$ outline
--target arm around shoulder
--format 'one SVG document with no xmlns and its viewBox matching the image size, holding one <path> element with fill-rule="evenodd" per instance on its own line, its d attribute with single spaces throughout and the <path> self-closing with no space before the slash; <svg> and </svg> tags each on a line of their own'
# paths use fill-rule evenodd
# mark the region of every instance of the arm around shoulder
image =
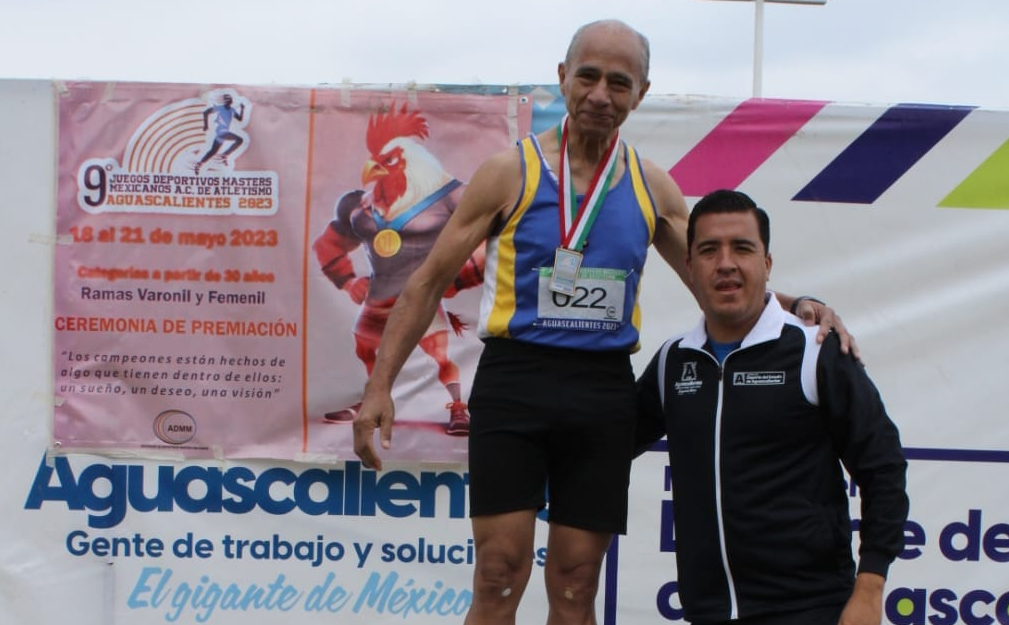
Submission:
<svg viewBox="0 0 1009 625">
<path fill-rule="evenodd" d="M 657 213 L 656 229 L 653 243 L 656 249 L 666 262 L 673 268 L 683 281 L 687 284 L 686 262 L 687 250 L 687 229 L 689 210 L 685 199 L 679 187 L 669 174 L 647 159 L 642 159 L 642 165 Z"/>
</svg>

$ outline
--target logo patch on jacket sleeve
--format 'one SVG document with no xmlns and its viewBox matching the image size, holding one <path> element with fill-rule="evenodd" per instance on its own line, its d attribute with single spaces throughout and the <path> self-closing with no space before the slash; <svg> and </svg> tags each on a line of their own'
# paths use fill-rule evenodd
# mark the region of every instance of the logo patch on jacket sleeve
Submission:
<svg viewBox="0 0 1009 625">
<path fill-rule="evenodd" d="M 781 371 L 770 371 L 766 372 L 736 372 L 733 376 L 733 386 L 752 386 L 781 385 L 785 385 L 785 372 Z"/>
</svg>

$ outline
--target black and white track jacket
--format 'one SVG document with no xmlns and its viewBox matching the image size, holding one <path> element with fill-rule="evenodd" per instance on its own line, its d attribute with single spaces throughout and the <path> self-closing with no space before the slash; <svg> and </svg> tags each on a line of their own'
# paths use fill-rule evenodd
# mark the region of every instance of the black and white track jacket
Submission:
<svg viewBox="0 0 1009 625">
<path fill-rule="evenodd" d="M 906 463 L 895 424 L 889 418 L 876 388 L 856 359 L 840 352 L 838 336 L 832 332 L 821 346 L 815 342 L 817 327 L 804 327 L 800 319 L 783 311 L 772 293 L 756 326 L 720 366 L 707 347 L 703 321 L 692 332 L 664 343 L 639 381 L 639 450 L 667 433 L 672 478 L 679 592 L 687 621 L 717 621 L 846 602 L 854 582 L 849 503 L 841 462 L 861 491 L 859 570 L 884 575 L 903 546 L 903 528 L 909 508 L 905 488 Z"/>
</svg>

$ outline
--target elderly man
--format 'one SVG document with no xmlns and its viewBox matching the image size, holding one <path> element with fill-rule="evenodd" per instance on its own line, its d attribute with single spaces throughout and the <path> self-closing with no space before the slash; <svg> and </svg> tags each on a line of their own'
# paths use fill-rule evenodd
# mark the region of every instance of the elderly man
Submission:
<svg viewBox="0 0 1009 625">
<path fill-rule="evenodd" d="M 427 258 L 409 280 L 391 313 L 355 424 L 355 451 L 367 467 L 382 468 L 372 440 L 377 427 L 384 450 L 391 446 L 394 407 L 390 393 L 394 379 L 431 320 L 443 292 L 476 247 L 486 240 L 486 260 L 479 332 L 485 344 L 470 397 L 470 509 L 476 552 L 473 601 L 466 624 L 512 623 L 531 571 L 536 512 L 544 507 L 549 483 L 549 531 L 544 572 L 551 624 L 592 624 L 601 563 L 614 533 L 625 533 L 630 465 L 633 452 L 635 387 L 630 358 L 639 341 L 638 285 L 651 244 L 685 278 L 687 208 L 681 192 L 669 175 L 619 139 L 619 128 L 648 92 L 649 46 L 645 37 L 621 21 L 609 20 L 586 24 L 577 31 L 557 72 L 568 115 L 558 127 L 528 138 L 482 163 Z M 823 334 L 838 322 L 829 309 L 820 309 Z M 811 318 L 816 306 L 806 301 Z"/>
</svg>

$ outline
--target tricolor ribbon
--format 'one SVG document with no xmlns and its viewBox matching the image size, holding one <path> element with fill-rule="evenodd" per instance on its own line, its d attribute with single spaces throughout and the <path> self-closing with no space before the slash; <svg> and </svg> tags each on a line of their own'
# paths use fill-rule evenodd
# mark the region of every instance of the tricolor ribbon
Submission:
<svg viewBox="0 0 1009 625">
<path fill-rule="evenodd" d="M 559 203 L 561 246 L 567 249 L 580 252 L 584 246 L 588 233 L 598 214 L 611 184 L 616 167 L 618 135 L 616 131 L 604 156 L 597 167 L 593 177 L 580 205 L 577 202 L 577 196 L 571 178 L 569 160 L 567 151 L 568 139 L 568 121 L 566 115 L 558 129 L 560 137 L 560 152 Z"/>
</svg>

